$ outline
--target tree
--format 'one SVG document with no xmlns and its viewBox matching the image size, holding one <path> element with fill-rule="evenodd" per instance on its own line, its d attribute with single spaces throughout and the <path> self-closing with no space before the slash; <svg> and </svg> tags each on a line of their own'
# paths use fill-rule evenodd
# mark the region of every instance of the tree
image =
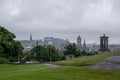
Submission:
<svg viewBox="0 0 120 80">
<path fill-rule="evenodd" d="M 75 56 L 79 56 L 81 54 L 77 51 L 77 47 L 75 43 L 71 43 L 73 44 L 66 44 L 65 48 L 64 46 L 65 49 L 63 53 L 64 53 L 64 55 L 70 54 L 74 54 Z"/>
<path fill-rule="evenodd" d="M 42 59 L 43 51 L 43 46 L 40 45 L 35 47 L 31 50 L 31 55 L 32 59 L 36 59 L 37 61 L 41 61 L 39 60 Z"/>
<path fill-rule="evenodd" d="M 20 43 L 21 42 L 18 42 L 14 40 L 15 36 L 13 33 L 4 28 L 5 27 L 0 26 L 0 57 L 4 57 L 5 58 L 9 60 L 7 61 L 14 62 L 12 61 L 17 61 L 20 54 L 22 53 L 23 47 Z"/>
<path fill-rule="evenodd" d="M 39 61 L 40 61 L 40 60 L 44 62 L 45 60 L 45 62 L 52 61 L 57 61 L 62 59 L 62 57 L 63 57 L 55 47 L 51 45 L 46 45 L 42 46 L 40 45 L 35 47 L 30 51 L 31 55 L 31 58 L 36 60 Z"/>
<path fill-rule="evenodd" d="M 49 61 L 52 62 L 50 61 L 54 61 L 58 60 L 59 56 L 59 54 L 58 56 L 59 52 L 54 46 L 50 45 L 48 45 L 47 47 L 46 45 L 47 52 L 49 56 Z"/>
</svg>

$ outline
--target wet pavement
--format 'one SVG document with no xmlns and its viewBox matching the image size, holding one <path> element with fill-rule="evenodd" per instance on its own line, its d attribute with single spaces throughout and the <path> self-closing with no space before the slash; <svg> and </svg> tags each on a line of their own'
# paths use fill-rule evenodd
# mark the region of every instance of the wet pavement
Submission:
<svg viewBox="0 0 120 80">
<path fill-rule="evenodd" d="M 99 69 L 97 68 L 103 69 L 107 69 L 116 70 L 120 70 L 120 54 L 118 55 L 116 55 L 108 58 L 100 62 L 95 65 L 90 66 L 90 67 L 95 68 Z"/>
</svg>

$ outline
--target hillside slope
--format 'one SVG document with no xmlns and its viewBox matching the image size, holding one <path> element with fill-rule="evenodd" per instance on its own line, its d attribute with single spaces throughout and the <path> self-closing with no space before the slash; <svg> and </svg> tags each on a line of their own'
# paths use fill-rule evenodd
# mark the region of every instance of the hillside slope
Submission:
<svg viewBox="0 0 120 80">
<path fill-rule="evenodd" d="M 52 64 L 64 65 L 69 66 L 87 66 L 96 64 L 101 61 L 105 59 L 114 55 L 116 55 L 120 53 L 119 51 L 115 51 L 117 52 L 108 52 L 97 54 L 99 55 L 85 56 L 79 57 L 72 60 L 67 60 L 55 62 L 52 62 Z"/>
</svg>

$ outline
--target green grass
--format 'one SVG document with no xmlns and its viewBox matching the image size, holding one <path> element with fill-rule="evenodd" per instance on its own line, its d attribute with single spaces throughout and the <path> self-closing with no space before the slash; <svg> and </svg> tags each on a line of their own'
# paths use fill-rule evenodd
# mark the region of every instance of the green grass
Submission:
<svg viewBox="0 0 120 80">
<path fill-rule="evenodd" d="M 83 67 L 87 65 L 95 64 L 100 61 L 106 58 L 119 53 L 120 52 L 110 52 L 106 53 L 92 56 L 85 56 L 78 58 L 77 58 L 73 60 L 66 61 L 54 62 L 57 64 L 68 65 L 70 66 L 65 66 L 51 67 L 45 66 L 38 64 L 28 64 L 20 65 L 4 64 L 0 64 L 0 80 L 120 80 L 120 71 L 110 70 L 95 69 L 91 68 Z"/>
<path fill-rule="evenodd" d="M 52 64 L 56 64 L 70 66 L 87 66 L 95 64 L 109 57 L 117 54 L 120 53 L 120 52 L 116 51 L 117 52 L 110 52 L 102 53 L 97 55 L 89 56 L 84 56 L 76 58 L 72 60 L 67 60 L 55 62 L 52 62 Z"/>
<path fill-rule="evenodd" d="M 120 80 L 120 71 L 104 70 L 95 69 L 80 67 L 72 66 L 68 66 L 52 67 L 46 67 L 39 64 L 35 64 L 31 65 L 32 64 L 26 65 L 13 65 L 7 64 L 9 65 L 4 64 L 2 65 L 0 65 L 0 80 Z"/>
</svg>

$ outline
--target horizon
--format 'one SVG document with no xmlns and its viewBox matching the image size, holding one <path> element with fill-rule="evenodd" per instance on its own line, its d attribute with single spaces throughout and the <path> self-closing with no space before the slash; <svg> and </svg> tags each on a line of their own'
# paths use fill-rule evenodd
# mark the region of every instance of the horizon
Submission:
<svg viewBox="0 0 120 80">
<path fill-rule="evenodd" d="M 79 34 L 82 38 L 82 39 L 86 39 L 86 43 L 95 43 L 95 42 L 99 43 L 99 37 L 105 34 L 109 37 L 110 37 L 109 42 L 110 44 L 115 43 L 120 43 L 120 35 L 119 37 L 120 31 L 120 22 L 119 24 L 120 18 L 120 1 L 118 0 L 31 0 L 31 2 L 28 0 L 0 0 L 0 14 L 1 12 L 0 19 L 0 25 L 4 27 L 12 32 L 16 35 L 16 39 L 19 40 L 25 39 L 29 39 L 29 35 L 32 34 L 33 34 L 33 39 L 42 39 L 46 36 L 51 36 L 60 38 L 65 39 L 69 39 L 70 42 L 76 42 L 76 39 Z"/>
<path fill-rule="evenodd" d="M 36 38 L 32 36 L 32 40 L 40 40 L 44 41 L 44 38 L 47 37 L 59 38 L 60 39 L 67 40 L 72 43 L 77 43 L 77 37 L 78 37 L 77 35 L 76 40 L 72 41 L 71 41 L 68 39 L 61 38 L 59 37 L 49 36 L 45 36 L 42 38 Z M 90 45 L 95 44 L 96 45 L 100 45 L 100 36 L 99 39 L 96 43 L 95 41 L 90 42 L 86 42 L 89 41 L 85 39 L 86 43 L 86 44 Z M 111 43 L 109 41 L 109 45 L 120 45 L 120 43 L 119 42 Z M 16 38 L 14 39 L 19 41 L 20 40 L 20 41 L 23 40 L 30 40 L 30 34 L 29 37 L 27 39 L 16 39 Z M 84 41 L 84 38 L 81 37 L 82 43 L 83 45 Z"/>
</svg>

